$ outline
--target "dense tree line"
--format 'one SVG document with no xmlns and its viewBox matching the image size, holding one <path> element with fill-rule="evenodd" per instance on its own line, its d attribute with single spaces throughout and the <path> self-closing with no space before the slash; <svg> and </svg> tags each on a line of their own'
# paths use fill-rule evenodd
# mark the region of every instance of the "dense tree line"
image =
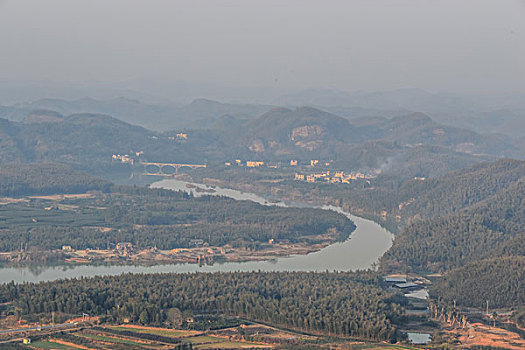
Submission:
<svg viewBox="0 0 525 350">
<path fill-rule="evenodd" d="M 248 201 L 238 201 L 224 197 L 212 196 L 195 197 L 184 192 L 136 187 L 114 186 L 109 193 L 96 193 L 93 197 L 64 199 L 56 205 L 45 200 L 33 200 L 25 204 L 12 204 L 0 208 L 0 251 L 10 251 L 22 248 L 54 249 L 69 244 L 75 249 L 104 248 L 120 242 L 130 242 L 142 248 L 156 247 L 162 249 L 192 247 L 192 240 L 200 239 L 214 246 L 247 246 L 255 249 L 270 239 L 317 243 L 323 240 L 315 236 L 331 232 L 336 240 L 344 240 L 355 228 L 354 224 L 343 215 L 330 211 L 308 208 L 286 208 L 262 205 Z"/>
<path fill-rule="evenodd" d="M 72 169 L 66 165 L 47 163 L 39 163 L 19 164 L 9 163 L 0 166 L 0 196 L 44 195 L 62 193 L 83 193 L 91 190 L 108 191 L 110 186 L 109 182 L 102 180 L 80 171 Z"/>
<path fill-rule="evenodd" d="M 437 280 L 431 289 L 431 294 L 436 297 L 440 297 L 450 302 L 456 300 L 459 305 L 471 307 L 476 307 L 484 309 L 487 301 L 489 302 L 489 307 L 493 308 L 508 307 L 513 307 L 525 305 L 525 256 L 517 257 L 505 257 L 489 259 L 473 262 L 461 267 L 448 271 L 443 278 Z"/>
<path fill-rule="evenodd" d="M 383 258 L 383 265 L 398 263 L 404 264 L 419 270 L 429 269 L 435 271 L 440 271 L 462 266 L 466 263 L 486 258 L 502 256 L 525 256 L 525 177 L 497 194 L 459 213 L 426 220 L 418 221 L 407 226 L 396 238 L 392 247 Z"/>
<path fill-rule="evenodd" d="M 58 281 L 35 284 L 5 284 L 0 286 L 0 302 L 14 302 L 24 315 L 57 312 L 76 314 L 106 315 L 116 322 L 129 318 L 137 323 L 158 325 L 165 321 L 167 309 L 174 308 L 195 313 L 218 312 L 227 315 L 240 316 L 259 321 L 291 327 L 306 331 L 335 334 L 377 340 L 396 340 L 397 332 L 394 324 L 403 318 L 404 313 L 400 305 L 394 302 L 392 295 L 378 287 L 379 277 L 371 272 L 348 273 L 262 272 L 232 273 L 153 274 L 135 275 L 130 274 L 110 277 L 99 277 Z"/>
</svg>

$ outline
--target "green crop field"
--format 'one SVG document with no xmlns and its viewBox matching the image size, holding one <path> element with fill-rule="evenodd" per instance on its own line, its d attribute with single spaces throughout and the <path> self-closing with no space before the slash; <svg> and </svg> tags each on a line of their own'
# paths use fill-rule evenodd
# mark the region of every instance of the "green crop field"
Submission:
<svg viewBox="0 0 525 350">
<path fill-rule="evenodd" d="M 220 342 L 225 341 L 223 340 L 225 339 L 216 337 L 210 336 L 198 336 L 194 337 L 190 337 L 184 340 L 194 344 L 198 344 L 211 343 Z"/>
<path fill-rule="evenodd" d="M 170 337 L 187 337 L 195 333 L 192 331 L 177 330 L 155 329 L 151 329 L 135 327 L 115 326 L 109 326 L 105 328 L 117 330 L 121 330 L 138 333 L 156 335 Z"/>
<path fill-rule="evenodd" d="M 146 345 L 146 344 L 139 342 L 121 338 L 106 336 L 90 334 L 83 334 L 79 336 L 91 339 L 96 340 L 114 343 L 117 343 L 129 345 L 142 346 Z"/>
<path fill-rule="evenodd" d="M 62 344 L 57 343 L 48 341 L 37 341 L 30 344 L 33 347 L 39 349 L 48 349 L 69 350 L 78 350 L 78 348 L 73 347 Z"/>
</svg>

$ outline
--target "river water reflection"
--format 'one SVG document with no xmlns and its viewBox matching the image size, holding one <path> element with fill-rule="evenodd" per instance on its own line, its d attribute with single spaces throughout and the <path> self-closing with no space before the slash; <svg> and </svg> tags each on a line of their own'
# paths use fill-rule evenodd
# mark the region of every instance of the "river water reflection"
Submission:
<svg viewBox="0 0 525 350">
<path fill-rule="evenodd" d="M 124 273 L 154 273 L 181 272 L 248 271 L 331 271 L 335 270 L 344 271 L 370 268 L 392 244 L 393 235 L 388 231 L 375 222 L 343 212 L 340 208 L 325 206 L 324 209 L 337 211 L 347 216 L 356 224 L 357 228 L 345 242 L 333 244 L 319 251 L 305 255 L 278 258 L 271 261 L 258 262 L 235 262 L 217 263 L 211 266 L 199 266 L 195 264 L 170 264 L 150 266 L 134 265 L 72 265 L 29 267 L 8 267 L 0 268 L 0 283 L 14 281 L 18 283 L 48 281 L 63 278 L 87 277 L 99 275 L 116 275 Z M 214 192 L 196 192 L 194 185 L 208 190 L 213 189 L 204 185 L 192 184 L 182 181 L 169 179 L 152 183 L 151 188 L 164 188 L 192 192 L 197 196 L 209 194 L 226 196 L 238 200 L 248 200 L 267 205 L 290 206 L 305 206 L 305 204 L 280 202 L 272 203 L 261 197 L 254 194 L 241 192 L 236 190 L 213 187 Z"/>
</svg>

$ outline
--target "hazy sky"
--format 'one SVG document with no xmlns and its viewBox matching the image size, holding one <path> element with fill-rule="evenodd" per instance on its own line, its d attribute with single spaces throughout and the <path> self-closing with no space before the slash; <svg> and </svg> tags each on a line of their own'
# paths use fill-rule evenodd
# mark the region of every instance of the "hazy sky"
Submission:
<svg viewBox="0 0 525 350">
<path fill-rule="evenodd" d="M 418 87 L 433 91 L 525 93 L 525 0 L 363 0 L 321 1 L 299 0 L 163 1 L 157 0 L 0 0 L 0 80 L 47 80 L 78 83 L 89 81 L 123 81 L 139 79 L 158 81 L 184 81 L 234 86 L 257 86 L 285 88 L 329 87 L 350 91 Z"/>
</svg>

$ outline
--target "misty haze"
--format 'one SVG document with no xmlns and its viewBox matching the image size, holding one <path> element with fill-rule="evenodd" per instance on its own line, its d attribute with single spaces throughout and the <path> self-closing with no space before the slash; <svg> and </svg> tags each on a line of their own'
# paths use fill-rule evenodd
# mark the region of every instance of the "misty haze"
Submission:
<svg viewBox="0 0 525 350">
<path fill-rule="evenodd" d="M 441 1 L 187 0 L 0 0 L 0 349 L 525 349 L 525 1 Z"/>
</svg>

